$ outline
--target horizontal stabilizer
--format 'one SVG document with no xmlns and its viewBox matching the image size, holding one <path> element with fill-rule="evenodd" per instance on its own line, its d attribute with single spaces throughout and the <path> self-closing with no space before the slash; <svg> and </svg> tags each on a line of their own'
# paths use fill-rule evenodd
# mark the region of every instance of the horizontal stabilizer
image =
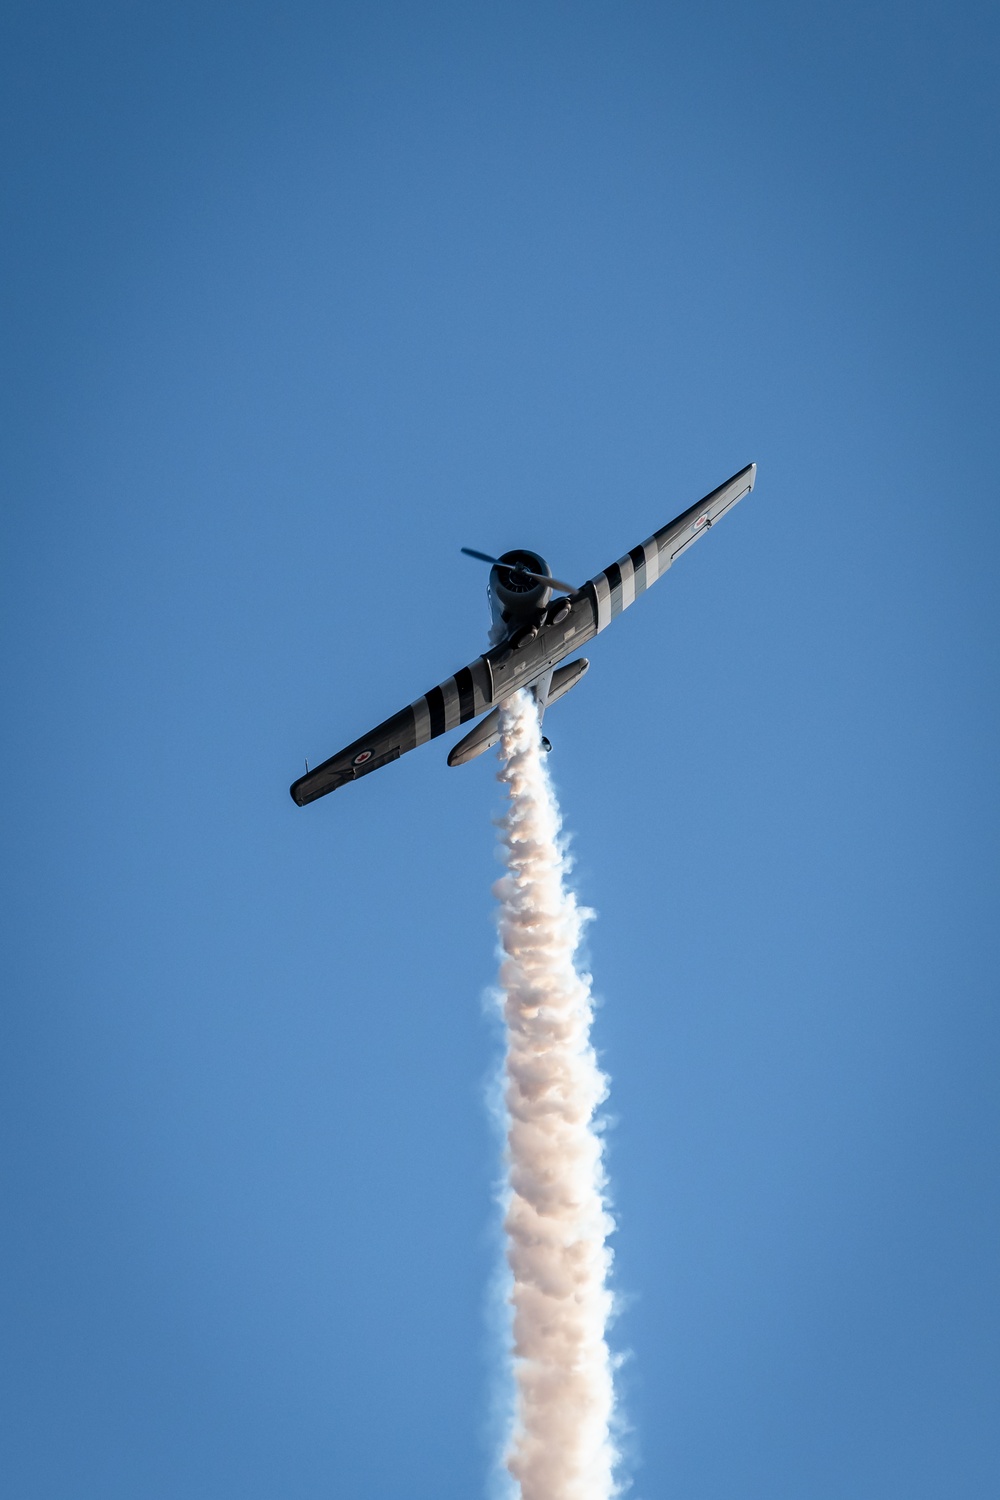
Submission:
<svg viewBox="0 0 1000 1500">
<path fill-rule="evenodd" d="M 556 669 L 553 674 L 546 701 L 548 707 L 576 686 L 589 669 L 590 664 L 588 658 L 579 658 L 574 661 Z"/>
<path fill-rule="evenodd" d="M 455 744 L 448 756 L 448 766 L 462 765 L 493 747 L 500 739 L 500 709 L 494 709 L 477 724 L 472 731 Z M 553 674 L 545 706 L 550 705 L 564 695 L 581 680 L 589 667 L 589 661 L 585 658 L 580 658 L 556 670 Z"/>
<path fill-rule="evenodd" d="M 470 733 L 457 742 L 448 755 L 447 762 L 449 766 L 462 765 L 493 747 L 500 739 L 500 710 L 498 707 L 485 716 Z"/>
</svg>

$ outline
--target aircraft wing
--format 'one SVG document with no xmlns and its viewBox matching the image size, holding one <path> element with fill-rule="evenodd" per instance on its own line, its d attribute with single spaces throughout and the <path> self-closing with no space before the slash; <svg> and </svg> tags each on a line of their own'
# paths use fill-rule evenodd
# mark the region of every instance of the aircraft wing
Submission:
<svg viewBox="0 0 1000 1500">
<path fill-rule="evenodd" d="M 488 711 L 520 688 L 530 686 L 550 668 L 595 635 L 596 607 L 588 586 L 573 597 L 568 611 L 558 624 L 545 624 L 534 637 L 513 648 L 508 642 L 496 647 L 293 783 L 289 791 L 298 805 L 305 805 L 398 758 L 402 754 Z"/>
<path fill-rule="evenodd" d="M 496 647 L 296 781 L 289 790 L 298 805 L 303 806 L 397 759 L 404 753 L 484 713 L 522 687 L 528 687 L 554 665 L 595 634 L 595 609 L 591 595 L 584 590 L 575 596 L 565 617 L 557 624 L 544 625 L 537 635 L 516 648 L 506 644 Z"/>
<path fill-rule="evenodd" d="M 603 629 L 671 567 L 677 558 L 753 488 L 757 466 L 749 465 L 591 580 L 569 599 L 569 612 L 558 624 L 544 623 L 535 636 L 512 650 L 508 644 L 492 649 L 485 659 L 490 663 L 494 703 L 499 703 L 520 687 L 528 687 L 567 656 L 576 651 Z"/>
<path fill-rule="evenodd" d="M 689 548 L 741 499 L 753 489 L 757 465 L 751 464 L 685 511 L 590 581 L 584 588 L 593 592 L 596 615 L 594 635 L 602 630 L 670 568 L 678 556 Z"/>
<path fill-rule="evenodd" d="M 493 704 L 493 684 L 488 658 L 480 657 L 389 719 L 296 781 L 290 788 L 291 796 L 299 806 L 303 806 L 396 759 L 402 754 L 451 729 L 476 717 Z"/>
</svg>

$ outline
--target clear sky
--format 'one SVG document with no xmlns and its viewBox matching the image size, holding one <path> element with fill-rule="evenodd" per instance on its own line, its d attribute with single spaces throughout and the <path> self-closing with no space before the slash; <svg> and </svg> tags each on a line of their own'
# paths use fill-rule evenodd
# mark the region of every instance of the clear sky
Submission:
<svg viewBox="0 0 1000 1500">
<path fill-rule="evenodd" d="M 470 660 L 486 643 L 485 570 L 457 549 L 532 546 L 563 576 L 587 578 L 753 458 L 757 491 L 592 647 L 590 676 L 545 722 L 590 929 L 602 1065 L 610 1072 L 617 1281 L 636 1500 L 992 1500 L 1000 1490 L 997 897 L 997 9 L 984 3 L 352 3 L 9 3 L 2 36 L 4 1004 L 0 1060 L 3 1352 L 0 1489 L 14 1500 L 462 1500 L 485 1492 L 490 1462 L 496 1147 L 483 1102 L 498 1043 L 482 1000 L 494 974 L 495 763 L 448 770 L 444 740 L 303 811 L 287 797 L 290 780 Z"/>
</svg>

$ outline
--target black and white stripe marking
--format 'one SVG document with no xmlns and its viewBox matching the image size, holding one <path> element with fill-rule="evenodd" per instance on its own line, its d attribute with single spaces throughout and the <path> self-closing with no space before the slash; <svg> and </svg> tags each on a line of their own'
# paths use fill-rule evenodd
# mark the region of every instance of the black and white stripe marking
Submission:
<svg viewBox="0 0 1000 1500">
<path fill-rule="evenodd" d="M 414 746 L 418 746 L 476 717 L 492 705 L 492 683 L 489 665 L 483 657 L 475 663 L 463 668 L 443 683 L 416 700 L 410 707 L 413 717 Z"/>
<path fill-rule="evenodd" d="M 607 568 L 590 582 L 596 601 L 596 632 L 602 631 L 665 572 L 680 553 L 705 532 L 729 509 L 751 491 L 756 467 L 752 465 Z"/>
</svg>

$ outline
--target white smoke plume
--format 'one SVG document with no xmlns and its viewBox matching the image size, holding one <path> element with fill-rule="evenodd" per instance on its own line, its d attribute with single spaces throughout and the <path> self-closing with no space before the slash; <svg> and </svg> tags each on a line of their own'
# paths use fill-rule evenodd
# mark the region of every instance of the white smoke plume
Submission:
<svg viewBox="0 0 1000 1500">
<path fill-rule="evenodd" d="M 512 1351 L 515 1408 L 504 1461 L 522 1500 L 607 1500 L 619 1492 L 614 1478 L 617 1457 L 611 1429 L 614 1407 L 613 1364 L 605 1335 L 613 1304 L 608 1282 L 612 1256 L 606 1240 L 614 1226 L 605 1204 L 602 1141 L 593 1119 L 608 1090 L 589 1037 L 594 1011 L 589 977 L 574 962 L 586 916 L 567 887 L 559 810 L 544 764 L 534 699 L 520 691 L 501 712 L 501 780 L 508 784 L 510 801 L 501 829 L 507 871 L 497 884 L 502 961 L 500 975 L 506 1042 L 503 1080 L 507 1119 L 506 1254 L 511 1275 Z"/>
</svg>

